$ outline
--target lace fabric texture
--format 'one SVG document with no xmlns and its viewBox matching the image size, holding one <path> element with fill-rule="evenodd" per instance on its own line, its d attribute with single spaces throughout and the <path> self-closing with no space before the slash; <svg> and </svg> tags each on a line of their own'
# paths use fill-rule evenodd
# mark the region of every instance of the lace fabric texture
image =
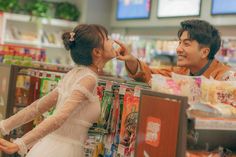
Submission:
<svg viewBox="0 0 236 157">
<path fill-rule="evenodd" d="M 2 121 L 1 122 L 1 126 L 2 134 L 5 135 L 9 134 L 10 131 L 26 123 L 31 121 L 37 116 L 42 114 L 52 107 L 52 106 L 56 104 L 58 96 L 57 88 L 51 92 L 40 99 L 37 100 L 23 110 L 19 111 L 16 116 L 13 116 L 6 120 Z"/>
<path fill-rule="evenodd" d="M 35 128 L 26 134 L 22 138 L 18 138 L 15 142 L 19 145 L 20 150 L 20 154 L 25 154 L 27 149 L 31 147 L 38 141 L 50 133 L 61 136 L 61 137 L 73 140 L 77 140 L 82 143 L 86 139 L 88 130 L 92 123 L 96 121 L 99 116 L 100 112 L 100 108 L 99 101 L 96 94 L 97 79 L 97 75 L 88 68 L 84 67 L 76 67 L 66 74 L 63 80 L 59 83 L 58 87 L 51 92 L 47 95 L 36 101 L 27 107 L 8 119 L 1 121 L 0 125 L 0 129 L 3 134 L 7 134 L 13 129 L 34 119 L 34 117 L 43 113 L 49 109 L 54 105 L 56 105 L 56 108 L 54 114 L 46 119 L 42 122 Z M 35 151 L 32 148 L 31 151 Z"/>
</svg>

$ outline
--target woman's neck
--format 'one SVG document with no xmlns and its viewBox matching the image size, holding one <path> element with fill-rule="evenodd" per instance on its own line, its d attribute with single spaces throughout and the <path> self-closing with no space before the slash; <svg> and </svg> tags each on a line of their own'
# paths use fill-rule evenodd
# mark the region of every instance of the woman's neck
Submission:
<svg viewBox="0 0 236 157">
<path fill-rule="evenodd" d="M 88 66 L 88 68 L 97 74 L 98 74 L 98 70 L 99 71 L 97 66 L 93 65 L 89 65 L 91 66 Z"/>
<path fill-rule="evenodd" d="M 90 64 L 92 65 L 88 66 L 91 70 L 98 74 L 102 69 L 102 67 L 95 64 Z"/>
</svg>

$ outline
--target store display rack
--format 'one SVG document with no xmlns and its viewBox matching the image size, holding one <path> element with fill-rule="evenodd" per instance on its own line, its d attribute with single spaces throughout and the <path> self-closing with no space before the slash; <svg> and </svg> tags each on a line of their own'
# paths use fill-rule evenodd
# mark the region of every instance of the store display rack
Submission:
<svg viewBox="0 0 236 157">
<path fill-rule="evenodd" d="M 0 44 L 12 44 L 24 46 L 32 46 L 38 48 L 45 48 L 46 52 L 49 57 L 49 62 L 54 63 L 56 58 L 63 64 L 68 64 L 68 56 L 62 42 L 61 37 L 62 33 L 66 31 L 71 31 L 79 23 L 64 20 L 49 18 L 45 18 L 35 17 L 27 15 L 23 15 L 10 13 L 0 12 Z"/>
</svg>

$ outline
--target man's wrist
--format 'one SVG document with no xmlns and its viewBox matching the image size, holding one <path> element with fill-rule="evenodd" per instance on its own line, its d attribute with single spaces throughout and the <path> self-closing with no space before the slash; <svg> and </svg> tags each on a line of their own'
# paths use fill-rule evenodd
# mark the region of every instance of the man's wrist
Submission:
<svg viewBox="0 0 236 157">
<path fill-rule="evenodd" d="M 140 67 L 139 62 L 137 58 L 133 57 L 132 60 L 126 61 L 125 64 L 127 69 L 130 74 L 135 75 L 139 70 L 140 72 Z"/>
</svg>

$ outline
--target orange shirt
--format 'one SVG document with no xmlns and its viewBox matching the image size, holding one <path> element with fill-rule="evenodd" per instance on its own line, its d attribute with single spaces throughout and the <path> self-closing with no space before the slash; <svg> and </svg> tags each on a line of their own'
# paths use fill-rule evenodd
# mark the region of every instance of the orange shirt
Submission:
<svg viewBox="0 0 236 157">
<path fill-rule="evenodd" d="M 185 75 L 189 75 L 190 74 L 190 70 L 188 68 L 180 67 L 174 67 L 158 69 L 153 69 L 149 68 L 146 64 L 140 61 L 139 60 L 140 71 L 133 75 L 129 72 L 128 68 L 126 67 L 129 73 L 129 76 L 137 81 L 139 81 L 149 83 L 149 82 L 151 78 L 151 74 L 160 74 L 164 76 L 171 77 L 171 73 L 173 72 L 179 74 Z M 222 80 L 225 75 L 229 70 L 230 72 L 231 67 L 224 64 L 214 59 L 208 68 L 203 74 L 206 78 L 210 78 L 211 77 L 216 80 Z"/>
</svg>

